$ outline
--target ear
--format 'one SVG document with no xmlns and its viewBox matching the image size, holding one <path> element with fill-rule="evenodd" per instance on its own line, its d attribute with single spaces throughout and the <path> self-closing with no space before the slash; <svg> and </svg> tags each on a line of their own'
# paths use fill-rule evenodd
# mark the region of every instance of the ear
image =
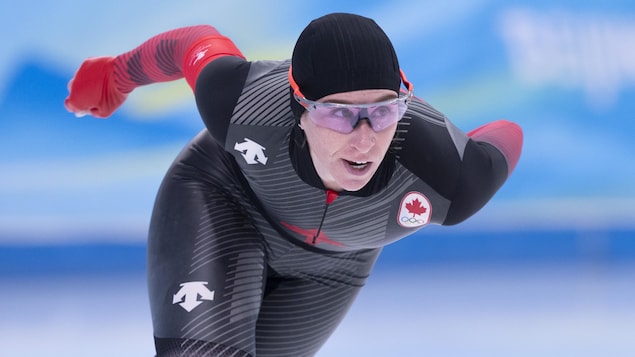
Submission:
<svg viewBox="0 0 635 357">
<path fill-rule="evenodd" d="M 303 131 L 304 131 L 302 124 L 304 120 L 308 120 L 306 118 L 306 110 L 299 118 L 297 122 L 298 127 Z"/>
</svg>

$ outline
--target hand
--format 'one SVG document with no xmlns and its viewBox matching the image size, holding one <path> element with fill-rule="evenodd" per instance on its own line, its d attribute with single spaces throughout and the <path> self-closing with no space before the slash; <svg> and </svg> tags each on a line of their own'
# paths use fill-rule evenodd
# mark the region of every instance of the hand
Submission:
<svg viewBox="0 0 635 357">
<path fill-rule="evenodd" d="M 106 118 L 112 114 L 127 98 L 127 93 L 123 93 L 117 89 L 114 79 L 114 61 L 115 57 L 96 57 L 85 60 L 75 74 L 74 78 L 69 81 L 68 86 L 69 94 L 64 103 L 67 110 L 74 113 L 79 117 L 89 114 L 98 118 Z"/>
</svg>

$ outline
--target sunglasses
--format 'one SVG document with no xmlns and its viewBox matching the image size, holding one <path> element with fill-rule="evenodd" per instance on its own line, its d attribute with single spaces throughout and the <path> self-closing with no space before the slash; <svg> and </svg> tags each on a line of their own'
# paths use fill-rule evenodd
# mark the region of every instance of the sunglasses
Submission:
<svg viewBox="0 0 635 357">
<path fill-rule="evenodd" d="M 365 104 L 350 104 L 323 102 L 318 102 L 306 99 L 300 91 L 299 87 L 292 77 L 292 70 L 290 66 L 288 74 L 290 84 L 294 92 L 294 99 L 307 110 L 309 117 L 316 125 L 337 131 L 346 134 L 352 132 L 359 124 L 362 120 L 366 119 L 375 132 L 381 131 L 396 123 L 401 120 L 413 96 L 413 85 L 407 80 L 403 71 L 400 71 L 401 79 L 407 89 L 407 92 L 403 92 L 396 98 L 378 102 Z"/>
</svg>

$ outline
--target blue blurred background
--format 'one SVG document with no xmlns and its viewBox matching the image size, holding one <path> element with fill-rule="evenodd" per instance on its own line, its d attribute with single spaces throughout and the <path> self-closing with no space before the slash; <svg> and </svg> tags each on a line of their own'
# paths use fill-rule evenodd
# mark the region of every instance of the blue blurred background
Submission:
<svg viewBox="0 0 635 357">
<path fill-rule="evenodd" d="M 160 32 L 187 25 L 211 24 L 232 39 L 249 59 L 288 59 L 297 36 L 311 19 L 333 11 L 353 12 L 374 18 L 393 40 L 403 69 L 414 84 L 416 94 L 442 111 L 464 131 L 503 117 L 519 123 L 525 131 L 525 147 L 517 170 L 488 206 L 465 223 L 455 227 L 430 227 L 387 248 L 359 301 L 318 356 L 599 356 L 635 356 L 635 144 L 632 138 L 635 127 L 635 4 L 629 1 L 554 1 L 448 0 L 441 2 L 409 0 L 351 2 L 341 1 L 156 1 L 148 3 L 114 0 L 108 2 L 63 0 L 55 2 L 22 2 L 0 12 L 0 28 L 4 44 L 0 62 L 0 356 L 145 356 L 153 354 L 151 324 L 145 289 L 145 236 L 154 197 L 163 174 L 182 146 L 203 127 L 184 80 L 137 89 L 111 119 L 76 118 L 63 108 L 67 82 L 85 57 L 121 54 Z"/>
</svg>

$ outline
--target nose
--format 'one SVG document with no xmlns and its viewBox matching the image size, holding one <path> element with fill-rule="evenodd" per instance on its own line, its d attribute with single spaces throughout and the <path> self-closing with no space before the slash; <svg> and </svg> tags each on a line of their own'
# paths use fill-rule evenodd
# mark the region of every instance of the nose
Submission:
<svg viewBox="0 0 635 357">
<path fill-rule="evenodd" d="M 351 133 L 351 144 L 358 152 L 364 153 L 368 152 L 375 144 L 376 140 L 375 136 L 375 132 L 372 128 L 369 121 L 365 119 L 361 119 L 357 125 Z"/>
</svg>

